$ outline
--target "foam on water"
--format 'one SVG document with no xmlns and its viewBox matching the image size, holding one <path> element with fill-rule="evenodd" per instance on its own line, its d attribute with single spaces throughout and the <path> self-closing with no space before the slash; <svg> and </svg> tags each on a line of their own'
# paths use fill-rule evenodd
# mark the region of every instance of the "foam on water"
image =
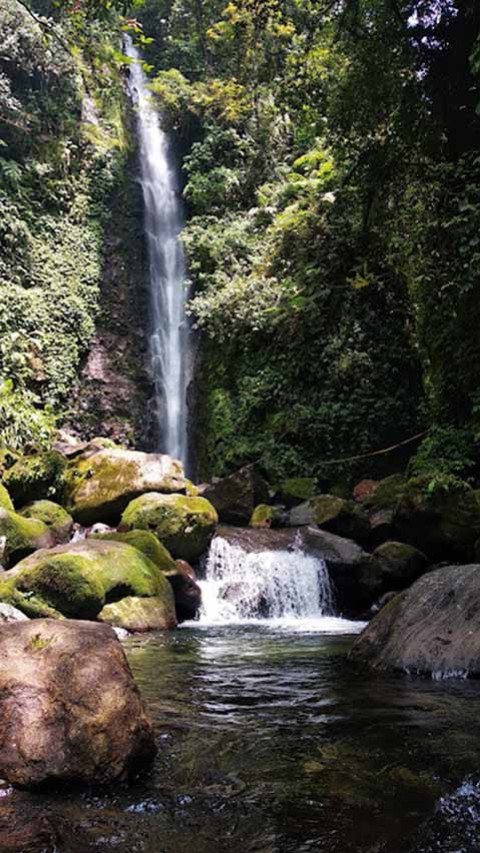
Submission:
<svg viewBox="0 0 480 853">
<path fill-rule="evenodd" d="M 203 601 L 201 615 L 197 626 L 203 628 L 217 625 L 258 624 L 273 630 L 314 633 L 353 633 L 361 630 L 365 623 L 353 622 L 336 616 L 333 589 L 325 562 L 321 559 L 304 553 L 298 541 L 292 550 L 269 551 L 250 553 L 220 537 L 216 537 L 212 543 L 207 562 L 205 578 L 201 583 Z"/>
</svg>

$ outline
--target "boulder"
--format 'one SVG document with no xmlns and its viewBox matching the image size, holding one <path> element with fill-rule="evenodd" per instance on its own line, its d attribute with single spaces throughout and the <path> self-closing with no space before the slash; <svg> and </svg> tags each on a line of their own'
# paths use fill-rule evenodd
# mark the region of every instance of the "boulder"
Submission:
<svg viewBox="0 0 480 853">
<path fill-rule="evenodd" d="M 299 477 L 288 479 L 282 482 L 279 487 L 276 496 L 282 504 L 288 507 L 292 507 L 303 502 L 307 501 L 314 496 L 315 492 L 316 482 L 315 478 Z"/>
<path fill-rule="evenodd" d="M 269 528 L 281 524 L 283 513 L 281 508 L 265 504 L 261 504 L 255 508 L 250 519 L 249 526 L 256 528 L 260 528 L 265 527 Z"/>
<path fill-rule="evenodd" d="M 362 502 L 364 506 L 369 508 L 372 512 L 376 512 L 382 509 L 395 510 L 398 503 L 404 492 L 406 485 L 406 481 L 404 476 L 400 474 L 394 474 L 378 482 L 375 488 L 364 498 Z"/>
<path fill-rule="evenodd" d="M 219 518 L 223 523 L 237 525 L 248 525 L 255 507 L 260 504 L 266 504 L 269 500 L 269 492 L 268 485 L 258 473 L 253 465 L 249 465 L 212 485 L 207 486 L 202 492 L 202 496 L 210 502 L 217 512 Z"/>
<path fill-rule="evenodd" d="M 147 492 L 173 493 L 185 490 L 185 481 L 183 467 L 180 462 L 162 454 L 148 454 L 135 451 L 115 449 L 101 449 L 92 455 L 82 454 L 69 465 L 66 475 L 66 492 L 68 508 L 76 520 L 85 525 L 89 525 L 95 522 L 117 523 L 123 511 L 134 498 Z"/>
<path fill-rule="evenodd" d="M 11 605 L 3 603 L 0 603 L 0 625 L 6 623 L 11 623 L 23 621 L 29 621 L 28 617 L 22 612 L 16 608 Z"/>
<path fill-rule="evenodd" d="M 0 774 L 12 784 L 21 787 L 34 787 L 51 783 L 114 783 L 128 778 L 151 761 L 155 753 L 153 730 L 119 642 L 110 626 L 85 622 L 69 621 L 37 620 L 0 627 Z"/>
<path fill-rule="evenodd" d="M 351 655 L 353 660 L 367 665 L 376 670 L 434 676 L 439 677 L 460 676 L 480 677 L 480 564 L 460 566 L 446 566 L 425 574 L 406 591 L 399 594 L 375 616 L 353 645 Z"/>
<path fill-rule="evenodd" d="M 14 511 L 14 506 L 9 494 L 6 488 L 0 482 L 0 508 L 5 509 L 10 511 Z"/>
<path fill-rule="evenodd" d="M 3 475 L 3 484 L 7 489 L 13 501 L 16 506 L 23 506 L 38 500 L 57 496 L 61 497 L 63 490 L 63 478 L 67 462 L 63 455 L 54 451 L 48 451 L 29 456 L 20 457 Z"/>
<path fill-rule="evenodd" d="M 165 547 L 152 532 L 145 530 L 134 530 L 123 532 L 113 531 L 98 533 L 93 533 L 88 536 L 88 540 L 105 540 L 122 542 L 136 548 L 152 561 L 162 572 L 166 573 L 177 570 L 176 562 Z"/>
<path fill-rule="evenodd" d="M 193 569 L 189 564 L 182 560 L 176 560 L 176 571 L 170 571 L 165 573 L 173 591 L 175 603 L 175 609 L 178 623 L 195 619 L 201 607 L 202 601 L 202 593 L 195 573 Z"/>
<path fill-rule="evenodd" d="M 308 500 L 290 509 L 287 516 L 287 525 L 291 527 L 304 526 L 315 524 L 314 513 L 314 508 L 312 502 Z"/>
<path fill-rule="evenodd" d="M 37 552 L 21 562 L 11 571 L 5 573 L 0 580 L 0 600 L 12 604 L 31 617 L 49 616 L 59 618 L 63 616 L 84 619 L 95 619 L 105 605 L 129 596 L 142 597 L 162 597 L 174 620 L 174 602 L 170 585 L 162 573 L 144 554 L 129 545 L 117 542 L 86 540 Z"/>
<path fill-rule="evenodd" d="M 467 487 L 462 490 L 428 492 L 427 484 L 421 480 L 410 480 L 395 510 L 394 523 L 399 539 L 418 548 L 426 554 L 431 561 L 450 561 L 467 562 L 474 558 L 475 544 L 480 535 L 480 492 Z"/>
<path fill-rule="evenodd" d="M 369 514 L 370 532 L 370 546 L 375 548 L 383 543 L 393 539 L 395 535 L 394 520 L 394 511 L 387 509 L 379 509 Z"/>
<path fill-rule="evenodd" d="M 25 518 L 14 512 L 0 508 L 0 538 L 5 538 L 4 549 L 4 561 L 7 566 L 12 566 L 20 560 L 39 549 L 52 547 L 55 543 L 55 539 L 47 526 L 40 520 Z"/>
<path fill-rule="evenodd" d="M 409 586 L 428 569 L 428 561 L 425 555 L 414 547 L 407 544 L 394 541 L 389 541 L 378 547 L 373 554 L 377 561 L 379 568 L 379 583 L 378 596 L 388 591 L 401 590 Z"/>
<path fill-rule="evenodd" d="M 207 549 L 213 535 L 218 519 L 217 513 L 209 501 L 202 497 L 190 497 L 178 494 L 168 495 L 156 493 L 150 493 L 141 496 L 132 501 L 122 515 L 120 530 L 146 529 L 152 531 L 174 557 L 191 561 L 198 559 Z"/>
<path fill-rule="evenodd" d="M 363 479 L 353 488 L 353 497 L 355 501 L 362 503 L 373 496 L 379 484 L 379 481 L 371 479 Z"/>
<path fill-rule="evenodd" d="M 39 500 L 19 510 L 19 515 L 25 518 L 34 519 L 41 521 L 48 527 L 54 538 L 56 544 L 64 544 L 69 541 L 73 528 L 74 523 L 72 517 L 59 505 L 53 502 L 46 500 Z"/>
<path fill-rule="evenodd" d="M 105 606 L 98 615 L 98 620 L 131 632 L 144 632 L 156 630 L 174 629 L 177 624 L 174 611 L 169 601 L 162 597 L 153 597 L 143 598 L 130 596 Z"/>
<path fill-rule="evenodd" d="M 370 535 L 370 526 L 367 517 L 355 502 L 346 500 L 332 495 L 323 495 L 313 498 L 310 502 L 312 508 L 313 520 L 318 526 L 327 531 L 346 538 L 352 539 L 360 543 L 367 543 Z"/>
</svg>

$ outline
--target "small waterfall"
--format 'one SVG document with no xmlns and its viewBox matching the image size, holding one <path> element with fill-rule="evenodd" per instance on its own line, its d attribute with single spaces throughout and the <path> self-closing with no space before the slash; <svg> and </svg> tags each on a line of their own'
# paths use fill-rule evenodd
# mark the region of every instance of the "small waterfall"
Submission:
<svg viewBox="0 0 480 853">
<path fill-rule="evenodd" d="M 150 340 L 150 361 L 154 387 L 153 413 L 158 449 L 187 464 L 187 416 L 186 387 L 188 331 L 185 309 L 187 294 L 185 282 L 185 266 L 183 249 L 179 236 L 183 226 L 183 213 L 178 189 L 177 176 L 169 154 L 169 138 L 162 129 L 160 118 L 152 103 L 148 88 L 148 81 L 143 72 L 139 54 L 128 35 L 125 40 L 126 53 L 134 60 L 130 66 L 129 91 L 137 109 L 137 123 L 140 151 L 140 176 L 144 202 L 144 222 L 149 261 L 151 327 Z"/>
<path fill-rule="evenodd" d="M 258 619 L 279 620 L 316 620 L 334 613 L 334 598 L 328 573 L 324 560 L 304 554 L 299 543 L 290 551 L 269 551 L 258 553 L 249 553 L 217 536 L 212 543 L 207 562 L 205 580 L 201 582 L 203 602 L 203 611 L 200 621 L 209 624 L 235 623 Z"/>
</svg>

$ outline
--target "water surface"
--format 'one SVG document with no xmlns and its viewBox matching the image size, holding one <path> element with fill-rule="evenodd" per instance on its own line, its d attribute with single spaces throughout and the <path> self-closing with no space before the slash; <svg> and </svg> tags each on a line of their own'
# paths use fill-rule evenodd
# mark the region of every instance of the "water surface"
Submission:
<svg viewBox="0 0 480 853">
<path fill-rule="evenodd" d="M 155 722 L 160 753 L 150 774 L 141 782 L 108 794 L 91 792 L 73 795 L 35 795 L 5 790 L 0 802 L 0 851 L 10 851 L 6 827 L 29 825 L 45 833 L 45 846 L 24 847 L 23 851 L 154 853 L 308 853 L 471 853 L 479 852 L 480 754 L 479 685 L 467 682 L 442 682 L 371 677 L 352 669 L 345 658 L 352 638 L 262 623 L 247 625 L 185 628 L 169 633 L 130 638 L 125 644 L 130 663 Z"/>
</svg>

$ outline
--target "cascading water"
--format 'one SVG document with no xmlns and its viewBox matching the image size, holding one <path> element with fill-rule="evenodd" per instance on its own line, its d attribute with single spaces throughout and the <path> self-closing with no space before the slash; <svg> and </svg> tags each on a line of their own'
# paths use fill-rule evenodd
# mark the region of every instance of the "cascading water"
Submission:
<svg viewBox="0 0 480 853">
<path fill-rule="evenodd" d="M 137 109 L 137 123 L 140 151 L 140 177 L 143 195 L 145 230 L 149 262 L 151 316 L 150 359 L 154 389 L 153 412 L 158 449 L 187 463 L 187 404 L 186 400 L 188 331 L 185 308 L 187 296 L 184 255 L 179 236 L 183 226 L 183 212 L 178 190 L 177 177 L 169 153 L 169 138 L 162 129 L 160 118 L 151 101 L 147 80 L 143 72 L 140 57 L 130 38 L 125 38 L 126 53 L 133 61 L 130 67 L 129 90 Z"/>
<path fill-rule="evenodd" d="M 330 617 L 328 622 L 341 622 L 332 618 L 334 611 L 334 597 L 328 572 L 324 560 L 303 553 L 299 542 L 291 551 L 267 551 L 259 553 L 247 553 L 241 548 L 217 536 L 212 543 L 207 562 L 205 579 L 200 582 L 202 589 L 203 607 L 200 624 L 226 624 L 265 619 L 271 624 L 285 623 L 312 624 L 326 617 Z"/>
</svg>

